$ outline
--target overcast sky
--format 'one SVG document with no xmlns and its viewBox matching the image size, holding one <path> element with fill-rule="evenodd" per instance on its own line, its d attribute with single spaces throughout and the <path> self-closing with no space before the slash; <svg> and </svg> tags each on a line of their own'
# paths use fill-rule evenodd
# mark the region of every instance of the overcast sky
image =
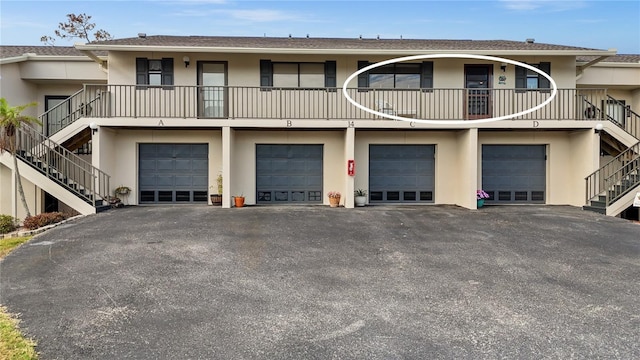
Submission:
<svg viewBox="0 0 640 360">
<path fill-rule="evenodd" d="M 93 16 L 91 20 L 117 38 L 134 37 L 141 32 L 151 35 L 205 35 L 244 36 L 305 37 L 362 37 L 441 39 L 495 39 L 523 41 L 528 38 L 534 38 L 536 42 L 604 49 L 616 48 L 619 53 L 640 54 L 640 0 L 607 1 L 595 0 L 569 0 L 427 1 L 356 1 L 352 0 L 340 1 L 263 1 L 217 0 L 60 1 L 0 0 L 0 44 L 5 45 L 42 45 L 39 38 L 43 35 L 52 35 L 59 22 L 65 21 L 68 13 L 85 13 Z M 74 41 L 57 40 L 56 45 L 72 45 Z"/>
</svg>

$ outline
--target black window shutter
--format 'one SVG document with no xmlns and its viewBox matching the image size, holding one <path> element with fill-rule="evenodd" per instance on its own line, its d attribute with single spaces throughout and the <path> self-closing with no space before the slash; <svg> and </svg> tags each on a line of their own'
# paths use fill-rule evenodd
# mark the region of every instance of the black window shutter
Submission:
<svg viewBox="0 0 640 360">
<path fill-rule="evenodd" d="M 368 88 L 369 86 L 369 76 L 368 72 L 365 72 L 358 75 L 358 87 L 361 88 Z M 358 61 L 358 68 L 359 70 L 365 67 L 370 65 L 368 61 Z"/>
<path fill-rule="evenodd" d="M 523 67 L 519 66 L 515 66 L 515 87 L 518 89 L 526 89 L 527 87 L 527 83 L 526 79 L 527 69 Z"/>
<path fill-rule="evenodd" d="M 148 83 L 148 62 L 146 58 L 136 58 L 136 84 L 139 85 L 147 85 Z"/>
<path fill-rule="evenodd" d="M 162 77 L 161 81 L 162 85 L 174 85 L 174 63 L 173 58 L 163 58 L 161 59 L 162 73 Z"/>
<path fill-rule="evenodd" d="M 550 87 L 550 81 L 545 77 L 541 75 L 538 75 L 538 80 L 539 88 L 545 89 L 549 89 Z M 550 62 L 540 62 L 539 67 L 540 70 L 549 75 L 550 75 Z"/>
<path fill-rule="evenodd" d="M 326 61 L 325 64 L 325 87 L 330 88 L 335 88 L 337 85 L 336 65 L 336 61 Z"/>
<path fill-rule="evenodd" d="M 433 87 L 433 62 L 431 61 L 424 61 L 423 63 L 422 61 L 421 72 L 421 88 L 426 89 L 432 89 Z"/>
<path fill-rule="evenodd" d="M 269 60 L 262 60 L 261 58 L 260 63 L 260 86 L 263 87 L 272 87 L 273 85 L 273 66 L 271 61 Z"/>
</svg>

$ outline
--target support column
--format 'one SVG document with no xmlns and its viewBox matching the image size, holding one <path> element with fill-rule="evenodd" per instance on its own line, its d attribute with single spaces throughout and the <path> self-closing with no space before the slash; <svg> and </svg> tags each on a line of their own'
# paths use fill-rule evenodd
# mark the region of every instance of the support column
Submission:
<svg viewBox="0 0 640 360">
<path fill-rule="evenodd" d="M 481 176 L 478 164 L 482 159 L 479 157 L 478 128 L 472 128 L 467 130 L 463 130 L 459 136 L 458 140 L 459 158 L 457 165 L 461 174 L 458 179 L 458 184 L 459 192 L 456 200 L 458 205 L 468 209 L 477 209 L 476 191 L 481 188 Z"/>
<path fill-rule="evenodd" d="M 231 166 L 233 142 L 234 130 L 227 126 L 222 128 L 222 167 L 223 185 L 222 204 L 222 208 L 231 208 L 231 195 L 233 190 L 231 188 L 233 174 Z"/>
<path fill-rule="evenodd" d="M 347 173 L 347 165 L 349 160 L 355 160 L 355 128 L 351 127 L 347 127 L 345 134 L 345 151 L 344 172 L 346 175 L 346 182 L 344 198 L 345 198 L 344 203 L 345 208 L 354 208 L 354 200 L 355 180 L 355 176 L 349 176 Z M 356 165 L 356 175 L 357 173 L 357 163 Z"/>
</svg>

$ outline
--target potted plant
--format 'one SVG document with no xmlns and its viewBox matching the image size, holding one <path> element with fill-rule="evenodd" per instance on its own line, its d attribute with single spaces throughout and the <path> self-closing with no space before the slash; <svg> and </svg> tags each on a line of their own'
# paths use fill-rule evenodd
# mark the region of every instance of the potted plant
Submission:
<svg viewBox="0 0 640 360">
<path fill-rule="evenodd" d="M 223 179 L 221 174 L 219 174 L 216 179 L 217 185 L 217 194 L 210 194 L 210 197 L 212 205 L 218 206 L 222 205 L 222 183 Z M 213 186 L 210 186 L 210 189 L 213 189 Z"/>
<path fill-rule="evenodd" d="M 245 199 L 246 198 L 242 195 L 238 196 L 234 196 L 234 201 L 235 207 L 244 207 Z"/>
<path fill-rule="evenodd" d="M 341 197 L 341 193 L 336 191 L 332 191 L 328 192 L 330 207 L 338 207 L 340 202 Z"/>
<path fill-rule="evenodd" d="M 364 207 L 366 202 L 367 191 L 363 189 L 358 189 L 354 191 L 355 201 L 355 206 L 360 207 Z"/>
<path fill-rule="evenodd" d="M 487 193 L 483 190 L 479 189 L 481 190 L 477 190 L 477 208 L 481 208 L 484 204 L 486 198 L 487 199 L 490 197 L 488 193 Z"/>
<path fill-rule="evenodd" d="M 122 185 L 116 188 L 115 188 L 114 192 L 117 198 L 118 195 L 127 195 L 131 192 L 131 188 L 130 188 L 127 186 Z"/>
</svg>

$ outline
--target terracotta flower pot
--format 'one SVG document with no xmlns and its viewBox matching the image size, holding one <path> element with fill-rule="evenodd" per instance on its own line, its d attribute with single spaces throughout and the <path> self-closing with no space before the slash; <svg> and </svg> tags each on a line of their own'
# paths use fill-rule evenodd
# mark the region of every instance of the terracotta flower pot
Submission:
<svg viewBox="0 0 640 360">
<path fill-rule="evenodd" d="M 340 197 L 329 197 L 330 207 L 338 207 L 340 202 Z"/>
<path fill-rule="evenodd" d="M 244 203 L 245 199 L 244 197 L 236 196 L 235 198 L 234 196 L 234 201 L 235 207 L 244 207 Z"/>
</svg>

